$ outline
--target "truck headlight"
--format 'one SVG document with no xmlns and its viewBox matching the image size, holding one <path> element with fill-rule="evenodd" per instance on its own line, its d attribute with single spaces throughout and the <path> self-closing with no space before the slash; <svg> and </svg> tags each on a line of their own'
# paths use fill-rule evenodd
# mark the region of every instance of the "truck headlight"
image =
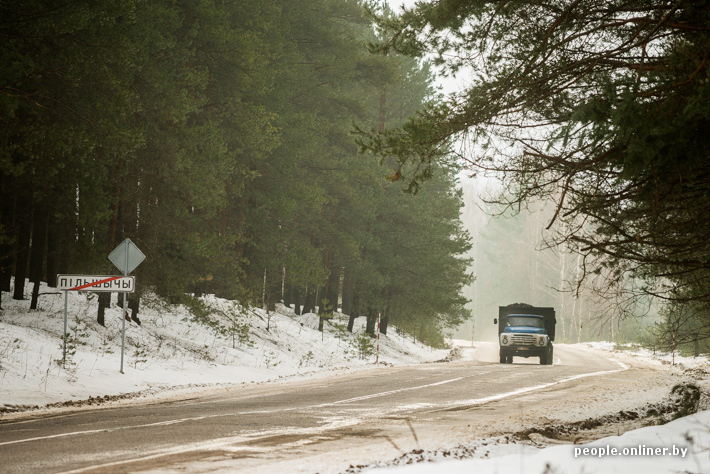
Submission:
<svg viewBox="0 0 710 474">
<path fill-rule="evenodd" d="M 542 337 L 538 340 L 538 344 L 541 346 L 544 346 L 545 344 L 545 339 L 546 338 Z"/>
<path fill-rule="evenodd" d="M 502 343 L 502 344 L 506 345 L 508 344 L 508 340 L 507 336 L 503 336 L 501 341 Z"/>
</svg>

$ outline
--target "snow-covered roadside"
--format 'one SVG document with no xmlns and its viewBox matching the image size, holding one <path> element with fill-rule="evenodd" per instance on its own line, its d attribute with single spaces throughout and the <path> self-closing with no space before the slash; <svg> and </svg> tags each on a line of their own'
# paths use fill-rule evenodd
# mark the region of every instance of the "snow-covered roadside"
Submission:
<svg viewBox="0 0 710 474">
<path fill-rule="evenodd" d="M 672 364 L 679 369 L 692 369 L 709 365 L 709 361 L 707 355 L 701 355 L 697 357 L 691 357 L 659 351 L 652 351 L 635 344 L 619 347 L 616 343 L 610 342 L 587 342 L 579 345 L 610 352 L 627 354 L 635 358 L 662 365 Z"/>
<path fill-rule="evenodd" d="M 29 310 L 29 300 L 12 300 L 9 293 L 2 293 L 2 309 L 0 313 L 0 413 L 73 401 L 103 402 L 128 394 L 150 395 L 169 388 L 201 387 L 207 385 L 256 383 L 287 378 L 292 379 L 318 376 L 373 366 L 375 358 L 371 347 L 363 347 L 357 339 L 363 330 L 366 318 L 357 318 L 353 335 L 345 329 L 347 318 L 338 316 L 325 324 L 325 332 L 318 331 L 318 316 L 313 314 L 298 316 L 282 306 L 269 314 L 257 308 L 242 315 L 232 302 L 208 296 L 204 298 L 212 325 L 197 322 L 186 308 L 144 298 L 140 315 L 141 325 L 127 322 L 124 358 L 124 374 L 120 374 L 122 308 L 115 297 L 105 316 L 106 328 L 96 322 L 97 301 L 94 294 L 69 292 L 68 327 L 69 338 L 66 368 L 61 365 L 63 354 L 64 295 L 43 286 L 38 310 Z M 448 354 L 448 350 L 433 350 L 397 333 L 396 328 L 390 327 L 388 336 L 381 336 L 379 362 L 397 365 L 440 360 Z"/>
<path fill-rule="evenodd" d="M 667 423 L 635 429 L 618 436 L 607 436 L 591 442 L 577 444 L 547 437 L 535 431 L 527 436 L 509 435 L 483 439 L 459 446 L 431 451 L 417 450 L 405 454 L 399 458 L 348 471 L 406 474 L 445 472 L 451 474 L 463 473 L 492 474 L 502 473 L 551 474 L 597 474 L 633 472 L 656 473 L 710 473 L 710 411 L 702 411 Z M 675 366 L 669 367 L 673 355 L 638 348 L 619 350 L 614 343 L 599 342 L 573 345 L 579 348 L 596 352 L 605 352 L 614 358 L 669 368 L 664 372 L 686 382 L 695 377 L 701 389 L 708 390 L 707 375 L 710 371 L 707 357 L 682 357 L 675 354 Z M 612 413 L 631 400 L 610 400 L 606 412 Z M 561 413 L 559 419 L 578 418 L 579 413 Z M 614 416 L 603 416 L 597 421 L 608 422 L 614 427 Z M 705 392 L 701 406 L 707 407 L 708 400 Z M 653 387 L 639 389 L 639 395 L 643 395 Z M 587 400 L 580 399 L 577 404 L 589 407 Z M 597 407 L 591 409 L 601 415 L 602 411 Z M 633 414 L 623 410 L 618 415 Z M 560 426 L 550 425 L 551 431 Z M 640 407 L 645 401 L 638 399 Z"/>
<path fill-rule="evenodd" d="M 706 411 L 658 426 L 652 426 L 628 432 L 620 436 L 607 437 L 588 444 L 551 446 L 541 449 L 526 444 L 500 445 L 484 450 L 486 458 L 455 461 L 423 462 L 400 467 L 391 467 L 377 470 L 378 473 L 416 474 L 446 472 L 450 474 L 466 473 L 487 474 L 499 473 L 558 474 L 597 474 L 642 472 L 646 474 L 657 473 L 662 474 L 679 472 L 696 473 L 710 473 L 710 411 Z M 440 452 L 432 454 L 432 459 L 440 460 L 444 458 Z"/>
</svg>

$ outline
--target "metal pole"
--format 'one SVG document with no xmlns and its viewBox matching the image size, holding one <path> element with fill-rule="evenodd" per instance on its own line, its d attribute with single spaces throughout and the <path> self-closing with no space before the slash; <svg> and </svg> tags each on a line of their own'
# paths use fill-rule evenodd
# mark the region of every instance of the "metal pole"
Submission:
<svg viewBox="0 0 710 474">
<path fill-rule="evenodd" d="M 124 348 L 125 342 L 125 325 L 127 308 L 126 307 L 126 294 L 124 291 L 123 296 L 123 307 L 122 330 L 122 337 L 121 360 L 121 367 L 120 372 L 123 373 Z"/>
<path fill-rule="evenodd" d="M 66 357 L 67 335 L 67 323 L 68 301 L 68 291 L 65 290 L 64 313 L 64 322 L 63 345 L 63 368 L 65 368 L 66 362 Z"/>
<path fill-rule="evenodd" d="M 123 367 L 124 357 L 125 335 L 125 330 L 126 314 L 127 310 L 126 305 L 126 294 L 124 291 L 123 296 L 123 303 L 122 326 L 122 335 L 121 356 L 121 360 L 120 373 L 124 374 Z M 124 276 L 128 276 L 128 259 L 130 248 L 129 244 L 126 247 L 125 257 Z"/>
</svg>

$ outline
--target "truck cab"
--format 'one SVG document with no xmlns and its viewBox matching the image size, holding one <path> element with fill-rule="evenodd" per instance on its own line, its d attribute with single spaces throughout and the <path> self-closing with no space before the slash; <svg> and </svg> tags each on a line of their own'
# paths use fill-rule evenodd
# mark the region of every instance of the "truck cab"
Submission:
<svg viewBox="0 0 710 474">
<path fill-rule="evenodd" d="M 556 321 L 554 308 L 537 308 L 525 303 L 499 307 L 499 318 L 493 320 L 499 327 L 499 349 L 500 363 L 512 363 L 513 357 L 539 357 L 541 365 L 551 365 L 553 361 L 553 350 L 554 332 Z"/>
</svg>

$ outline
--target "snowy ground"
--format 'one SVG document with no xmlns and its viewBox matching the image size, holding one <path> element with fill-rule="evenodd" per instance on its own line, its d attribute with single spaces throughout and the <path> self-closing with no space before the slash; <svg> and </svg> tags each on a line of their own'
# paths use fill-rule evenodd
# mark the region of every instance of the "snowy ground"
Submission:
<svg viewBox="0 0 710 474">
<path fill-rule="evenodd" d="M 551 474 L 664 473 L 710 473 L 710 409 L 660 425 L 647 426 L 629 431 L 619 436 L 607 436 L 588 443 L 575 444 L 535 433 L 530 434 L 528 439 L 520 439 L 520 434 L 481 439 L 475 442 L 444 449 L 411 451 L 398 458 L 350 470 L 349 472 L 371 472 L 381 474 L 417 474 L 446 472 L 450 474 Z M 701 406 L 708 407 L 707 376 L 710 371 L 710 364 L 707 357 L 684 357 L 677 354 L 656 353 L 637 347 L 618 348 L 616 344 L 607 342 L 577 344 L 576 346 L 595 351 L 605 351 L 616 360 L 635 360 L 641 363 L 667 368 L 670 375 L 692 380 L 695 376 L 703 392 Z M 613 398 L 604 403 L 608 408 L 590 407 L 603 420 L 604 414 L 618 412 L 620 407 L 633 401 Z M 654 387 L 643 387 L 637 392 L 640 396 L 637 407 L 658 397 L 653 392 Z M 582 418 L 572 413 L 558 413 L 557 420 L 582 419 L 594 415 L 587 410 Z M 579 399 L 579 406 L 587 405 L 586 401 Z M 642 398 L 649 392 L 648 401 Z M 598 395 L 603 397 L 601 385 Z M 485 344 L 476 342 L 480 348 Z M 610 431 L 603 428 L 597 432 Z M 568 407 L 559 407 L 564 412 Z"/>
<path fill-rule="evenodd" d="M 197 321 L 186 308 L 166 305 L 157 299 L 143 298 L 139 325 L 127 322 L 123 374 L 119 372 L 121 360 L 121 308 L 116 299 L 106 315 L 106 328 L 96 324 L 96 296 L 89 293 L 69 293 L 68 329 L 69 339 L 66 367 L 62 365 L 64 296 L 43 287 L 39 310 L 29 311 L 29 300 L 15 301 L 3 292 L 0 316 L 0 414 L 67 404 L 79 405 L 109 402 L 124 397 L 141 397 L 226 384 L 249 384 L 277 380 L 319 377 L 373 366 L 375 355 L 358 344 L 358 335 L 363 333 L 364 318 L 358 318 L 354 335 L 344 330 L 348 320 L 342 316 L 326 323 L 324 333 L 317 331 L 318 317 L 312 314 L 297 316 L 283 307 L 268 315 L 259 309 L 243 314 L 230 302 L 211 297 L 204 298 L 212 325 Z M 586 444 L 573 445 L 550 439 L 535 439 L 524 443 L 507 438 L 483 439 L 473 444 L 444 450 L 408 452 L 397 460 L 385 461 L 353 470 L 383 472 L 435 472 L 518 473 L 698 472 L 710 472 L 710 412 L 703 412 L 660 426 L 651 426 Z M 390 336 L 380 338 L 380 362 L 399 365 L 441 360 L 449 354 L 449 350 L 432 350 L 390 328 Z M 666 368 L 674 357 L 635 349 L 618 352 L 619 358 L 632 357 Z M 709 372 L 707 360 L 675 356 L 674 370 Z M 470 342 L 454 341 L 464 359 L 483 357 L 484 343 L 475 343 L 478 349 L 469 348 Z M 585 350 L 616 351 L 612 343 L 583 343 Z M 605 396 L 602 386 L 596 398 Z"/>
<path fill-rule="evenodd" d="M 486 459 L 477 458 L 447 462 L 442 452 L 431 453 L 425 461 L 400 467 L 391 467 L 377 470 L 378 473 L 416 474 L 445 472 L 449 474 L 480 474 L 509 473 L 564 474 L 653 473 L 710 473 L 710 411 L 705 411 L 659 426 L 651 426 L 628 432 L 620 436 L 607 437 L 584 445 L 563 444 L 542 449 L 527 444 L 500 445 L 495 449 L 488 449 Z"/>
<path fill-rule="evenodd" d="M 698 357 L 694 357 L 682 356 L 677 353 L 673 354 L 659 351 L 655 352 L 644 348 L 636 344 L 622 345 L 620 346 L 611 342 L 589 342 L 581 345 L 610 352 L 623 353 L 627 353 L 637 358 L 641 359 L 662 365 L 672 364 L 676 367 L 681 369 L 690 368 L 707 367 L 709 363 L 707 356 L 703 355 Z"/>
<path fill-rule="evenodd" d="M 361 347 L 358 337 L 363 333 L 365 318 L 356 319 L 354 335 L 346 331 L 347 317 L 341 316 L 325 323 L 325 332 L 318 331 L 318 316 L 313 314 L 298 316 L 282 306 L 268 315 L 258 308 L 241 315 L 234 303 L 212 297 L 202 299 L 210 310 L 210 324 L 200 323 L 183 306 L 169 306 L 156 299 L 143 298 L 140 316 L 141 324 L 126 322 L 123 370 L 121 374 L 121 325 L 122 306 L 114 296 L 111 308 L 105 313 L 106 328 L 96 322 L 97 297 L 91 293 L 68 292 L 68 337 L 66 366 L 62 365 L 63 354 L 64 296 L 43 287 L 38 310 L 29 310 L 29 300 L 12 300 L 9 293 L 3 293 L 0 317 L 0 413 L 73 401 L 99 402 L 98 397 L 110 399 L 126 394 L 146 396 L 170 388 L 174 390 L 209 385 L 258 383 L 276 379 L 313 377 L 370 366 L 375 362 L 374 347 Z M 390 327 L 389 336 L 381 337 L 379 363 L 408 364 L 443 359 L 449 350 L 434 350 L 397 333 L 396 328 Z"/>
</svg>

